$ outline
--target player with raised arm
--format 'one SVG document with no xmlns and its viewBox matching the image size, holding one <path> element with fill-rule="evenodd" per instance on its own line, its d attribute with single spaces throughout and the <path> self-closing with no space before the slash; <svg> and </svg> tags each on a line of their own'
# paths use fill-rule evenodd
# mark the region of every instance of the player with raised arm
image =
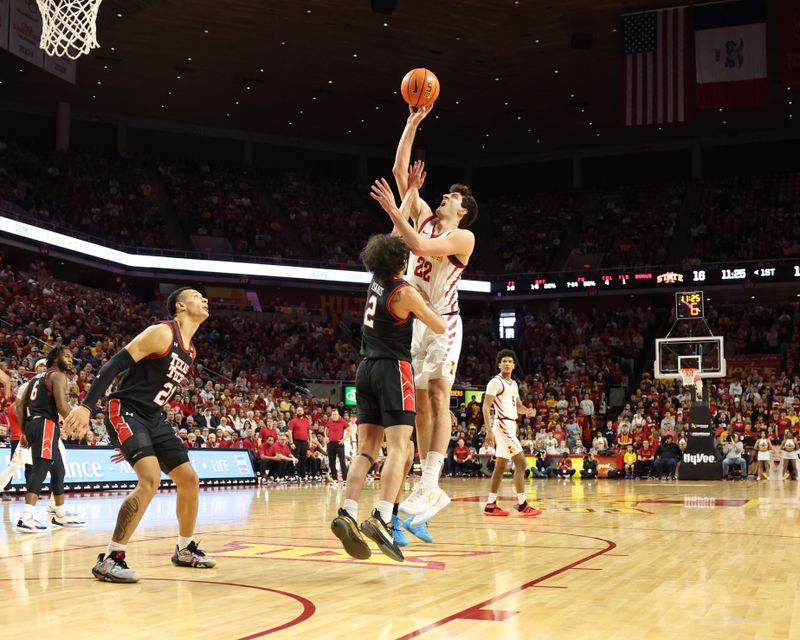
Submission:
<svg viewBox="0 0 800 640">
<path fill-rule="evenodd" d="M 497 506 L 497 495 L 508 461 L 512 459 L 514 470 L 514 485 L 518 504 L 517 509 L 520 516 L 526 517 L 539 516 L 543 511 L 534 508 L 527 503 L 525 488 L 526 459 L 517 435 L 517 422 L 519 412 L 531 418 L 536 414 L 534 409 L 525 407 L 519 396 L 518 386 L 512 376 L 517 360 L 514 350 L 504 349 L 497 353 L 496 363 L 500 371 L 487 385 L 483 403 L 484 424 L 491 425 L 484 443 L 486 447 L 495 446 L 496 463 L 492 476 L 489 496 L 483 513 L 488 516 L 508 516 L 509 512 Z M 494 421 L 490 414 L 494 408 Z"/>
<path fill-rule="evenodd" d="M 22 515 L 16 525 L 16 531 L 23 533 L 41 533 L 47 531 L 47 526 L 36 520 L 33 516 L 46 475 L 51 474 L 50 490 L 55 499 L 56 511 L 49 522 L 54 528 L 83 526 L 83 522 L 67 515 L 64 499 L 64 488 L 65 468 L 60 438 L 59 419 L 69 414 L 71 410 L 67 397 L 67 374 L 73 367 L 73 355 L 65 346 L 54 347 L 47 355 L 45 371 L 38 374 L 28 383 L 21 399 L 14 404 L 17 422 L 23 426 L 23 433 L 31 449 L 32 467 L 26 486 L 25 504 Z"/>
<path fill-rule="evenodd" d="M 87 430 L 92 408 L 102 398 L 117 375 L 124 372 L 116 391 L 110 394 L 106 424 L 112 443 L 119 448 L 136 473 L 138 481 L 136 488 L 127 496 L 120 508 L 115 528 L 106 552 L 100 554 L 92 572 L 97 579 L 112 582 L 137 582 L 140 577 L 125 562 L 125 548 L 160 485 L 162 469 L 177 486 L 178 542 L 171 561 L 177 566 L 203 568 L 215 567 L 215 561 L 200 550 L 192 538 L 198 510 L 199 480 L 189 460 L 188 451 L 164 417 L 163 408 L 180 388 L 194 363 L 195 351 L 191 341 L 199 327 L 208 317 L 208 301 L 198 290 L 184 286 L 171 293 L 167 301 L 167 310 L 172 320 L 158 322 L 140 333 L 101 368 L 80 406 L 72 410 L 64 424 L 64 432 L 82 439 Z"/>
<path fill-rule="evenodd" d="M 358 421 L 358 455 L 351 461 L 345 500 L 331 526 L 333 533 L 339 538 L 348 554 L 357 559 L 368 559 L 372 554 L 362 534 L 374 541 L 386 556 L 401 562 L 405 558 L 393 537 L 393 505 L 402 482 L 409 441 L 414 428 L 416 406 L 411 359 L 412 317 L 430 327 L 431 331 L 441 334 L 445 329 L 445 321 L 427 305 L 420 293 L 403 279 L 408 259 L 408 245 L 395 235 L 376 235 L 371 237 L 361 254 L 362 261 L 373 276 L 368 291 L 363 320 L 361 354 L 364 358 L 356 372 L 356 386 Z M 387 456 L 381 474 L 380 500 L 369 518 L 358 527 L 358 501 L 366 476 L 379 453 L 385 436 L 387 444 Z"/>
<path fill-rule="evenodd" d="M 416 527 L 429 520 L 450 502 L 449 496 L 439 487 L 439 479 L 445 458 L 451 430 L 449 403 L 462 343 L 463 331 L 458 302 L 458 283 L 475 247 L 475 235 L 467 229 L 477 218 L 478 207 L 470 189 L 466 185 L 453 184 L 434 213 L 418 194 L 425 180 L 424 164 L 418 161 L 408 170 L 408 163 L 416 129 L 430 109 L 422 109 L 411 113 L 400 141 L 393 171 L 404 203 L 402 214 L 396 205 L 391 189 L 385 180 L 376 181 L 372 189 L 372 197 L 379 201 L 394 223 L 396 233 L 405 239 L 411 250 L 407 279 L 425 295 L 435 311 L 445 317 L 447 326 L 444 334 L 437 335 L 418 321 L 414 323 L 412 353 L 418 402 L 417 439 L 423 469 L 422 480 L 399 508 L 412 517 L 403 526 Z"/>
</svg>

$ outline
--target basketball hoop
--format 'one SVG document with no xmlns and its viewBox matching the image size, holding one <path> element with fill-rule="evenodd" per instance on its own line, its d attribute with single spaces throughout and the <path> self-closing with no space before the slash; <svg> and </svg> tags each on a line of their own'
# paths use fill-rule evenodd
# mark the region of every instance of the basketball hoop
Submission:
<svg viewBox="0 0 800 640">
<path fill-rule="evenodd" d="M 36 0 L 42 16 L 42 32 L 39 46 L 50 56 L 66 57 L 75 60 L 99 46 L 96 36 L 96 23 L 98 10 L 102 0 Z"/>
<path fill-rule="evenodd" d="M 679 370 L 682 381 L 684 387 L 691 386 L 696 382 L 697 369 L 692 367 L 687 367 L 685 368 L 680 368 Z"/>
<path fill-rule="evenodd" d="M 691 367 L 681 367 L 679 370 L 684 387 L 695 386 L 695 393 L 697 398 L 701 398 L 703 391 L 703 384 L 702 379 L 698 374 L 698 369 Z"/>
</svg>

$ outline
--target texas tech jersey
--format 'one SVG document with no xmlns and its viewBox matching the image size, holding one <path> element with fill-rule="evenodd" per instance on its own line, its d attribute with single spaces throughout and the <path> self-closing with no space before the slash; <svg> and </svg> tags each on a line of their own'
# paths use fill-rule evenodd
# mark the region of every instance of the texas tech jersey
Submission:
<svg viewBox="0 0 800 640">
<path fill-rule="evenodd" d="M 60 420 L 52 387 L 51 375 L 57 371 L 56 369 L 50 369 L 37 375 L 28 383 L 30 386 L 27 409 L 30 417 L 43 417 L 56 423 Z"/>
<path fill-rule="evenodd" d="M 427 295 L 433 309 L 441 315 L 459 313 L 458 298 L 458 284 L 465 267 L 456 256 L 436 257 L 417 256 L 412 253 L 409 257 L 407 280 Z M 432 215 L 419 224 L 418 232 L 421 236 L 427 238 L 445 237 L 457 229 L 450 229 L 439 236 L 435 232 L 436 216 Z"/>
<path fill-rule="evenodd" d="M 411 362 L 411 355 L 410 351 L 413 328 L 411 313 L 405 320 L 394 316 L 390 308 L 392 297 L 402 288 L 410 285 L 403 279 L 391 280 L 384 284 L 373 277 L 368 291 L 363 320 L 361 355 L 370 358 L 387 358 Z"/>
<path fill-rule="evenodd" d="M 187 350 L 183 344 L 177 321 L 163 321 L 156 324 L 167 324 L 172 330 L 172 339 L 169 347 L 164 353 L 150 355 L 136 363 L 122 375 L 118 388 L 108 397 L 119 399 L 126 405 L 146 415 L 156 415 L 180 388 L 184 380 L 192 368 L 195 356 L 194 346 Z"/>
</svg>

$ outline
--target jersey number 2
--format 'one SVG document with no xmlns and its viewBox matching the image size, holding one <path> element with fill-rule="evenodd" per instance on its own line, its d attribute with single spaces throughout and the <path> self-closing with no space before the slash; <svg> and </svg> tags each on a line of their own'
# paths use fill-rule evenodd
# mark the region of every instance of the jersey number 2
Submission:
<svg viewBox="0 0 800 640">
<path fill-rule="evenodd" d="M 371 329 L 374 328 L 374 315 L 375 315 L 378 298 L 376 294 L 372 294 L 369 298 L 366 306 L 363 320 L 363 324 Z"/>
<path fill-rule="evenodd" d="M 157 406 L 164 406 L 173 396 L 176 392 L 178 388 L 177 386 L 170 382 L 167 382 L 158 393 L 155 397 L 153 401 Z"/>
<path fill-rule="evenodd" d="M 426 282 L 430 282 L 430 276 L 432 269 L 432 262 L 428 261 L 423 257 L 418 257 L 416 266 L 414 271 L 414 275 L 422 280 Z"/>
</svg>

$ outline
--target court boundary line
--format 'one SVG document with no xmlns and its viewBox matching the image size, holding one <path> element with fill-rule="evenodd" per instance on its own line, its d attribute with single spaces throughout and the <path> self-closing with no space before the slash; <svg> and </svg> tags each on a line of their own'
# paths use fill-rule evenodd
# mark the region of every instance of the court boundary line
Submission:
<svg viewBox="0 0 800 640">
<path fill-rule="evenodd" d="M 598 537 L 579 534 L 572 534 L 564 532 L 541 532 L 545 533 L 552 533 L 595 540 L 605 543 L 606 547 L 566 565 L 558 568 L 544 575 L 510 589 L 502 593 L 482 601 L 404 635 L 400 636 L 395 640 L 409 640 L 439 628 L 451 622 L 461 619 L 475 619 L 476 612 L 481 611 L 487 606 L 530 588 L 539 586 L 540 583 L 577 567 L 595 558 L 602 556 L 617 547 L 614 541 Z"/>
<path fill-rule="evenodd" d="M 147 577 L 140 580 L 145 581 L 160 581 L 192 583 L 227 586 L 252 589 L 274 593 L 288 597 L 298 602 L 304 608 L 300 614 L 287 622 L 271 628 L 237 638 L 237 640 L 253 640 L 300 624 L 314 615 L 316 608 L 313 602 L 306 598 L 297 594 L 268 587 L 242 583 L 224 582 L 209 580 L 200 580 L 181 578 L 161 578 Z M 93 577 L 73 576 L 60 576 L 59 580 L 90 580 L 94 582 L 102 582 Z M 25 577 L 26 581 L 31 580 L 39 581 L 51 578 Z M 11 582 L 15 578 L 0 578 L 0 582 Z"/>
</svg>

